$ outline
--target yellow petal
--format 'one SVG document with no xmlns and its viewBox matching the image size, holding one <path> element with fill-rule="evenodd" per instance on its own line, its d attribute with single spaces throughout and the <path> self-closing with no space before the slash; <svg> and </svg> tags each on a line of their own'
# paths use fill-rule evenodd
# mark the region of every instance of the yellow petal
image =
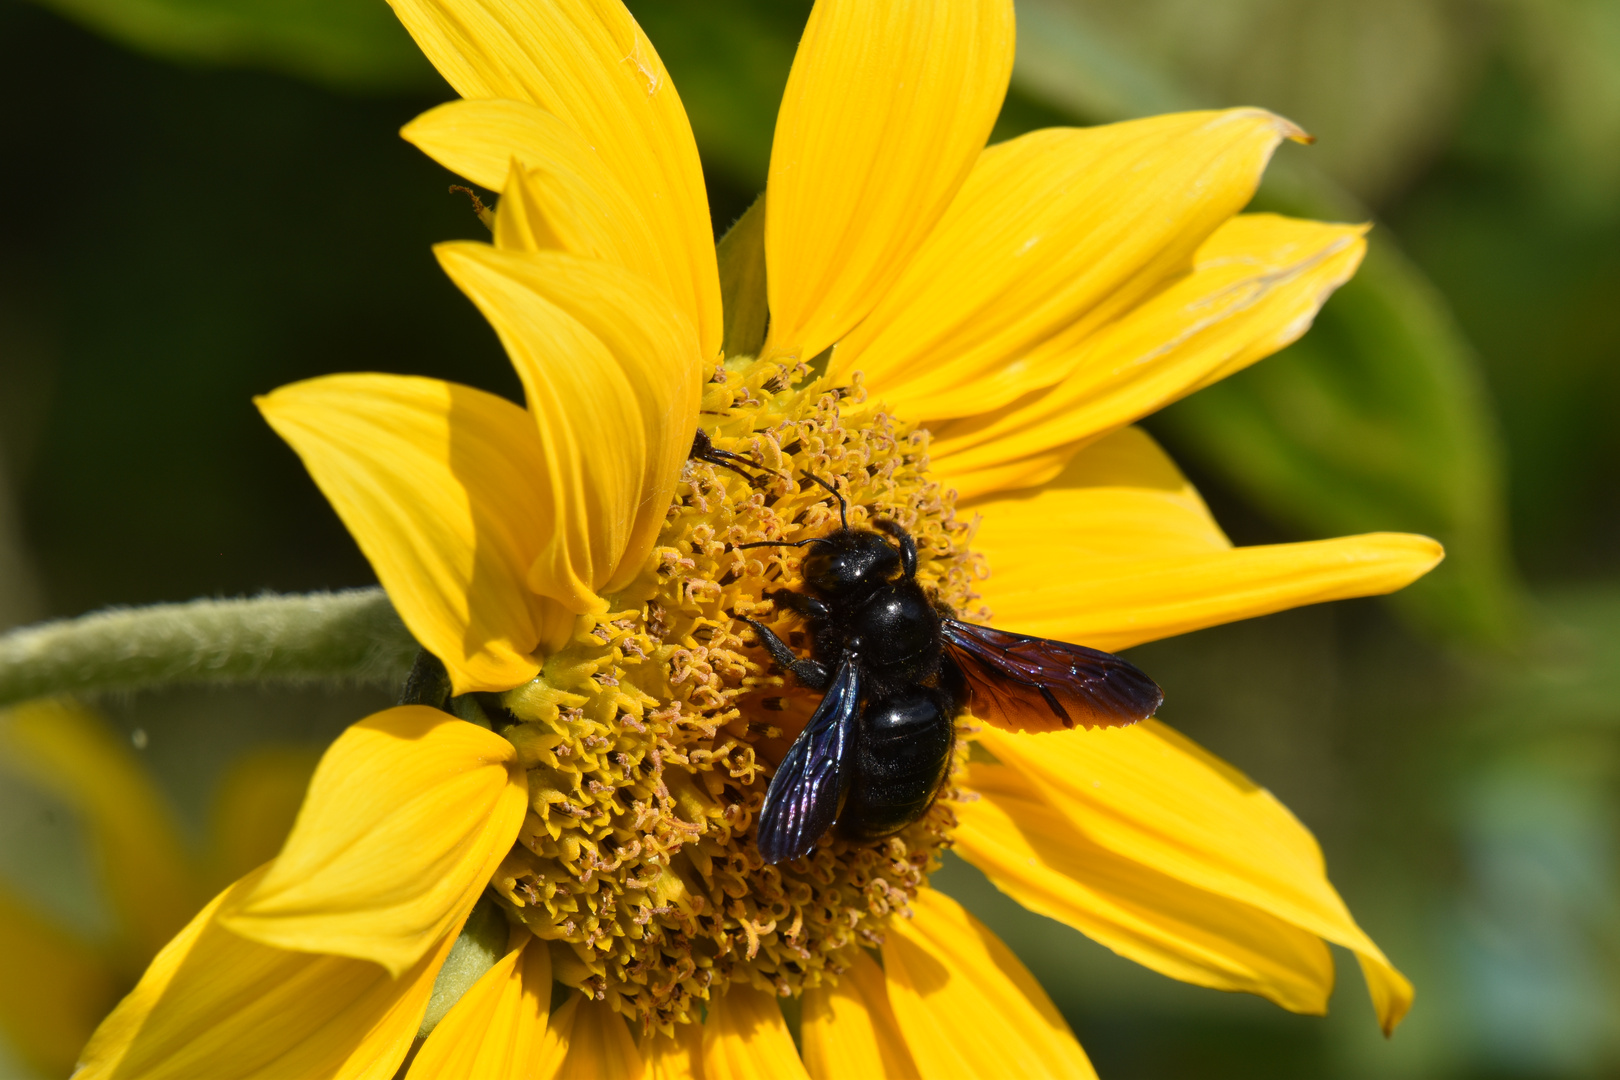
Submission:
<svg viewBox="0 0 1620 1080">
<path fill-rule="evenodd" d="M 1364 226 L 1330 225 L 1260 214 L 1236 217 L 1221 227 L 1198 249 L 1193 270 L 1115 320 L 1077 340 L 1056 343 L 1064 380 L 1046 393 L 1028 394 L 998 410 L 931 427 L 937 437 L 930 451 L 936 467 L 964 495 L 990 489 L 986 485 L 1034 484 L 1048 480 L 1086 442 L 1157 410 L 1286 346 L 1305 332 L 1321 305 L 1355 271 L 1365 251 Z M 942 374 L 911 383 L 916 392 L 934 394 L 910 407 L 910 415 L 949 416 L 981 411 Z M 974 375 L 959 371 L 958 386 Z"/>
<path fill-rule="evenodd" d="M 1438 543 L 1423 536 L 1383 533 L 1301 543 L 1232 548 L 1211 518 L 1201 499 L 1152 440 L 1138 429 L 1125 429 L 1085 449 L 1046 487 L 1008 497 L 974 501 L 969 510 L 982 516 L 973 547 L 987 556 L 992 576 L 981 587 L 998 627 L 1115 651 L 1138 643 L 1312 603 L 1395 591 L 1429 571 L 1444 554 Z"/>
<path fill-rule="evenodd" d="M 641 207 L 580 133 L 553 114 L 524 101 L 456 101 L 435 108 L 403 128 L 402 135 L 449 168 L 501 194 L 495 228 L 497 246 L 522 250 L 556 249 L 582 257 L 606 261 L 634 272 L 664 291 L 672 305 L 689 293 L 682 266 L 663 258 Z M 700 313 L 693 308 L 682 312 L 695 327 L 700 321 Z"/>
<path fill-rule="evenodd" d="M 448 667 L 456 692 L 510 689 L 539 672 L 532 655 L 546 624 L 545 602 L 525 586 L 526 575 L 554 522 L 542 490 L 544 457 L 530 417 L 524 410 L 492 394 L 440 380 L 369 374 L 332 376 L 289 385 L 255 401 L 273 428 L 294 448 L 364 553 L 413 636 Z"/>
<path fill-rule="evenodd" d="M 0 891 L 0 1032 L 19 1053 L 44 1073 L 63 1076 L 71 1072 L 79 1050 L 116 998 L 114 975 L 94 951 L 39 917 L 4 891 Z"/>
<path fill-rule="evenodd" d="M 501 193 L 514 160 L 528 168 L 565 169 L 579 174 L 587 184 L 622 187 L 580 132 L 555 114 L 524 100 L 460 100 L 446 103 L 421 114 L 401 129 L 401 136 L 448 169 L 477 185 Z"/>
<path fill-rule="evenodd" d="M 695 432 L 703 363 L 688 323 L 653 286 L 618 267 L 554 252 L 512 252 L 463 241 L 436 247 L 442 266 L 494 324 L 524 384 L 530 411 L 540 432 L 547 491 L 553 494 L 556 527 L 529 572 L 529 586 L 579 612 L 605 609 L 596 593 L 621 589 L 640 573 L 661 528 Z"/>
<path fill-rule="evenodd" d="M 769 172 L 765 233 L 771 320 L 765 352 L 810 358 L 848 333 L 894 283 L 947 208 L 980 153 L 1000 108 L 1011 70 L 1014 39 L 1012 0 L 920 0 L 908 3 L 872 3 L 867 0 L 820 0 L 813 10 L 796 55 L 778 117 Z"/>
<path fill-rule="evenodd" d="M 775 997 L 741 983 L 734 983 L 723 995 L 712 1001 L 703 1029 L 703 1080 L 792 1080 L 808 1077 Z"/>
<path fill-rule="evenodd" d="M 925 887 L 912 903 L 914 919 L 893 919 L 882 951 L 892 1009 L 921 1074 L 931 1080 L 975 1080 L 980 1077 L 1059 1078 L 1095 1080 L 1095 1073 L 1068 1026 L 1040 986 L 1006 946 L 958 904 L 943 894 Z"/>
<path fill-rule="evenodd" d="M 646 1065 L 624 1019 L 605 1002 L 588 999 L 576 994 L 555 1014 L 538 1063 L 531 1074 L 535 1080 L 644 1080 Z"/>
<path fill-rule="evenodd" d="M 234 897 L 220 918 L 234 932 L 265 944 L 376 961 L 396 974 L 411 966 L 465 917 L 516 838 L 527 804 L 527 779 L 511 744 L 488 731 L 421 705 L 389 709 L 350 727 L 324 754 L 287 844 L 253 891 Z"/>
<path fill-rule="evenodd" d="M 805 1068 L 812 1080 L 842 1080 L 855 1077 L 884 1077 L 890 1080 L 920 1080 L 920 1074 L 898 1026 L 889 1001 L 883 970 L 863 950 L 855 949 L 848 956 L 849 967 L 835 987 L 823 986 L 803 994 L 801 1038 Z"/>
<path fill-rule="evenodd" d="M 414 1038 L 433 985 L 435 973 L 455 937 L 456 926 L 396 979 L 373 963 L 336 956 L 287 951 L 247 940 L 223 928 L 214 917 L 220 908 L 249 894 L 263 877 L 263 869 L 242 880 L 210 903 L 162 950 L 137 985 L 102 1024 L 84 1051 L 75 1080 L 384 1080 L 390 1080 Z"/>
<path fill-rule="evenodd" d="M 1068 924 L 1116 952 L 1165 975 L 1202 986 L 1259 994 L 1294 1012 L 1323 1014 L 1335 980 L 1331 957 L 1319 938 L 1259 909 L 1188 884 L 1096 844 L 1041 796 L 1024 776 L 1007 766 L 973 763 L 967 783 L 981 798 L 955 806 L 961 824 L 955 834 L 955 850 L 1026 908 Z"/>
<path fill-rule="evenodd" d="M 552 1013 L 540 1045 L 534 1056 L 531 1074 L 533 1080 L 557 1080 L 564 1075 L 563 1070 L 578 1010 L 582 997 L 576 992 L 560 1007 Z"/>
<path fill-rule="evenodd" d="M 505 99 L 539 105 L 579 133 L 636 203 L 649 227 L 656 261 L 668 267 L 677 308 L 691 314 L 705 358 L 717 354 L 722 328 L 712 229 L 700 161 L 684 109 L 656 51 L 623 5 L 613 0 L 394 0 L 392 7 L 428 57 L 463 98 Z M 505 161 L 520 148 L 528 129 L 520 122 L 513 127 L 511 153 L 501 155 L 501 171 L 491 188 L 505 180 Z"/>
<path fill-rule="evenodd" d="M 0 717 L 0 736 L 6 757 L 83 817 L 102 879 L 95 885 L 106 890 L 113 906 L 129 968 L 138 969 L 181 927 L 206 896 L 185 853 L 174 812 L 128 744 L 92 712 L 67 700 L 24 703 Z"/>
<path fill-rule="evenodd" d="M 288 836 L 320 756 L 307 748 L 276 748 L 253 751 L 234 764 L 220 783 L 211 820 L 213 828 L 212 870 L 224 885 L 274 857 Z"/>
<path fill-rule="evenodd" d="M 435 1027 L 412 1063 L 406 1080 L 530 1080 L 535 1056 L 544 1040 L 552 990 L 550 955 L 544 943 L 536 944 L 524 933 L 522 942 L 503 957 L 470 988 Z"/>
<path fill-rule="evenodd" d="M 673 1035 L 664 1035 L 655 1031 L 641 1042 L 641 1052 L 647 1068 L 646 1080 L 704 1080 L 703 1065 L 703 1027 L 696 1023 L 675 1024 Z"/>
<path fill-rule="evenodd" d="M 1251 906 L 1357 954 L 1364 965 L 1385 1032 L 1391 1031 L 1411 1003 L 1411 987 L 1356 924 L 1326 877 L 1323 857 L 1313 837 L 1269 792 L 1163 724 L 1150 720 L 1129 728 L 1016 736 L 987 728 L 980 736 L 990 753 L 1027 776 L 1045 799 L 1096 845 L 1187 884 Z"/>
<path fill-rule="evenodd" d="M 1084 129 L 1055 128 L 1037 131 L 984 150 L 957 199 L 894 288 L 840 346 L 832 369 L 836 375 L 861 369 L 877 395 L 906 414 L 938 419 L 984 412 L 1059 381 L 1082 360 L 1075 346 L 1192 267 L 1195 249 L 1250 200 L 1276 144 L 1299 129 L 1263 109 L 1174 114 Z"/>
</svg>

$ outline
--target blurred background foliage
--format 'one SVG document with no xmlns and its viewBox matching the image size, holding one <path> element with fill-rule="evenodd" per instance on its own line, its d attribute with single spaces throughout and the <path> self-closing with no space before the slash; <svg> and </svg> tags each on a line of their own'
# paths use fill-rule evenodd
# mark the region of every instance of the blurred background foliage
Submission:
<svg viewBox="0 0 1620 1080">
<path fill-rule="evenodd" d="M 1450 551 L 1440 571 L 1390 603 L 1357 602 L 1284 614 L 1139 648 L 1134 655 L 1168 687 L 1167 718 L 1277 792 L 1321 838 L 1334 878 L 1363 923 L 1420 987 L 1415 1011 L 1390 1043 L 1380 1039 L 1352 966 L 1327 1022 L 1166 981 L 1015 907 L 959 862 L 941 880 L 983 909 L 1051 990 L 1106 1077 L 1599 1077 L 1620 1071 L 1620 403 L 1620 0 L 1019 0 L 1019 61 L 997 139 L 1049 124 L 1096 123 L 1184 108 L 1255 103 L 1291 116 L 1320 142 L 1281 150 L 1256 205 L 1299 215 L 1377 222 L 1367 263 L 1298 345 L 1152 419 L 1239 544 L 1396 528 L 1435 534 Z M 365 584 L 370 572 L 293 458 L 257 419 L 248 398 L 289 380 L 339 370 L 417 371 L 516 394 L 493 335 L 432 264 L 430 242 L 482 232 L 444 173 L 394 136 L 401 123 L 451 94 L 377 0 L 0 0 L 0 144 L 5 147 L 0 224 L 0 628 L 114 604 Z M 721 230 L 763 185 L 775 108 L 809 4 L 805 0 L 632 0 L 692 113 Z M 207 849 L 214 794 L 231 767 L 270 747 L 316 747 L 381 700 L 364 693 L 173 692 L 104 703 L 106 721 L 154 778 L 198 853 Z M 94 870 L 95 822 L 17 767 L 0 772 L 0 893 L 97 948 L 110 948 L 117 924 Z M 38 1073 L 14 1038 L 0 1076 Z"/>
</svg>

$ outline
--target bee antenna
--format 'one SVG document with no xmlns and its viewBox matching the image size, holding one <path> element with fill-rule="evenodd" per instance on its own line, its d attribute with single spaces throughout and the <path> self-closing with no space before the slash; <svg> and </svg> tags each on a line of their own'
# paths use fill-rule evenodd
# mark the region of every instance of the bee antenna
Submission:
<svg viewBox="0 0 1620 1080">
<path fill-rule="evenodd" d="M 796 542 L 776 542 L 770 541 L 756 542 L 734 545 L 734 549 L 745 549 L 774 546 L 779 547 L 783 546 L 796 548 L 819 542 L 824 543 L 831 543 L 825 537 L 813 537 Z"/>
<path fill-rule="evenodd" d="M 846 498 L 832 484 L 810 472 L 805 472 L 805 478 L 817 484 L 829 492 L 838 500 L 842 527 L 847 530 L 848 526 L 847 515 L 848 506 Z"/>
</svg>

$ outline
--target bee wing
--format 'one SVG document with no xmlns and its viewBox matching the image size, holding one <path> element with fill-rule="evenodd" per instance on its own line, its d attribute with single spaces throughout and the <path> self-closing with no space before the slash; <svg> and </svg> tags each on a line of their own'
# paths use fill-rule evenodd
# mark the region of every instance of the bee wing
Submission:
<svg viewBox="0 0 1620 1080">
<path fill-rule="evenodd" d="M 860 688 L 858 660 L 848 655 L 837 669 L 834 680 L 806 726 L 785 755 L 768 787 L 759 819 L 758 846 L 766 862 L 773 864 L 794 859 L 806 854 L 835 822 L 848 779 L 844 764 L 851 729 L 859 706 Z"/>
<path fill-rule="evenodd" d="M 973 715 L 991 724 L 1012 731 L 1045 732 L 1076 727 L 1124 726 L 1152 716 L 1163 701 L 1163 691 L 1145 673 L 1118 656 L 1081 646 L 945 619 L 942 631 L 950 653 L 968 679 Z"/>
</svg>

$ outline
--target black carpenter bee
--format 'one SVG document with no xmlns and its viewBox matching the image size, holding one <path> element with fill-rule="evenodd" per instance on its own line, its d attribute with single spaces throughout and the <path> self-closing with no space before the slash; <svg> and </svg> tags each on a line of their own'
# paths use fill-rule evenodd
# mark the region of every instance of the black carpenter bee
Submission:
<svg viewBox="0 0 1620 1080">
<path fill-rule="evenodd" d="M 957 717 L 971 704 L 979 718 L 1001 726 L 1031 729 L 1129 725 L 1154 714 L 1164 698 L 1159 686 L 1127 660 L 1097 650 L 962 622 L 930 599 L 916 579 L 917 544 L 901 525 L 877 520 L 875 529 L 849 527 L 845 498 L 822 479 L 808 476 L 840 501 L 841 527 L 828 535 L 788 544 L 761 543 L 740 546 L 811 546 L 800 567 L 806 592 L 777 590 L 765 596 L 809 622 L 813 658 L 801 659 L 767 627 L 745 618 L 778 665 L 824 696 L 770 781 L 759 819 L 758 845 L 767 864 L 803 857 L 830 830 L 859 841 L 883 838 L 919 819 L 937 797 L 950 768 Z"/>
</svg>

